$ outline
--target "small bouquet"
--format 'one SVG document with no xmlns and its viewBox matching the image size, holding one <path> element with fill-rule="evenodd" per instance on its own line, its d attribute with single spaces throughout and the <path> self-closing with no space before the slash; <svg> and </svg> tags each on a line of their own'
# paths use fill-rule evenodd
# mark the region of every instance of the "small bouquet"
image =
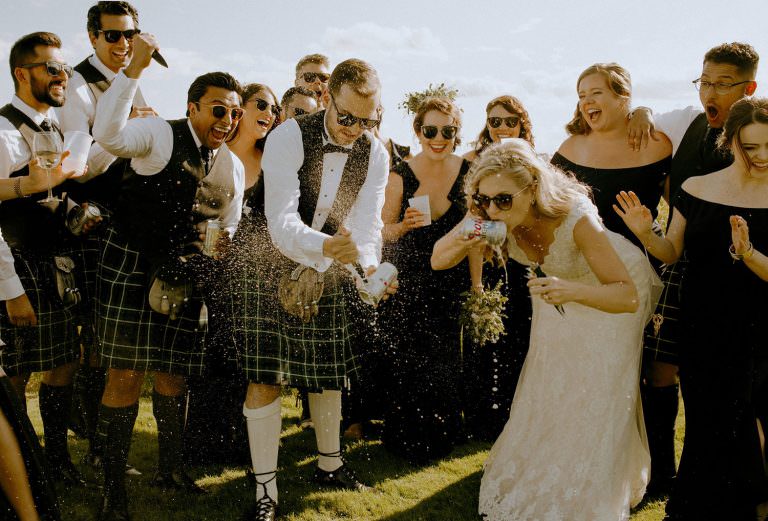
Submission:
<svg viewBox="0 0 768 521">
<path fill-rule="evenodd" d="M 443 82 L 436 86 L 430 83 L 427 89 L 423 91 L 416 91 L 407 93 L 403 102 L 399 103 L 398 107 L 406 111 L 407 113 L 415 115 L 424 101 L 430 98 L 443 98 L 454 102 L 459 92 L 458 89 L 447 87 Z"/>
<path fill-rule="evenodd" d="M 467 298 L 462 307 L 459 321 L 464 332 L 468 334 L 472 341 L 481 346 L 489 342 L 496 343 L 502 334 L 506 334 L 502 319 L 508 317 L 504 312 L 508 298 L 501 293 L 502 281 L 498 281 L 493 289 L 488 288 L 481 292 L 468 291 L 461 294 Z"/>
</svg>

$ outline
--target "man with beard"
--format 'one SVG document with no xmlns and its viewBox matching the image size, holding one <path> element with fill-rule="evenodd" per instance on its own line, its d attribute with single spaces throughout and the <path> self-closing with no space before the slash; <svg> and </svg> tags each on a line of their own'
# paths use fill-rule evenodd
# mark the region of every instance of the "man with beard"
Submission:
<svg viewBox="0 0 768 521">
<path fill-rule="evenodd" d="M 67 259 L 69 237 L 64 225 L 63 204 L 50 206 L 39 204 L 48 188 L 46 174 L 32 159 L 34 134 L 43 131 L 60 131 L 53 107 L 61 106 L 65 100 L 65 89 L 72 70 L 63 60 L 60 39 L 54 33 L 38 32 L 24 36 L 13 45 L 10 55 L 10 66 L 16 93 L 10 104 L 0 108 L 0 202 L 0 229 L 12 250 L 17 276 L 2 277 L 2 295 L 13 295 L 0 310 L 0 336 L 6 344 L 0 352 L 0 361 L 23 401 L 26 384 L 32 372 L 44 372 L 39 392 L 40 411 L 43 423 L 46 456 L 55 479 L 71 484 L 81 484 L 82 480 L 71 462 L 67 447 L 67 420 L 72 398 L 72 377 L 77 367 L 78 351 L 77 336 L 74 324 L 76 301 L 61 296 L 57 290 L 54 259 Z M 68 177 L 59 165 L 52 169 L 51 186 L 57 186 Z"/>
<path fill-rule="evenodd" d="M 109 87 L 118 72 L 131 61 L 133 37 L 140 32 L 138 28 L 138 12 L 130 3 L 121 1 L 100 1 L 89 9 L 87 16 L 87 31 L 94 53 L 74 67 L 75 71 L 67 87 L 67 103 L 57 110 L 63 132 L 78 131 L 90 133 L 94 123 L 98 100 Z M 89 441 L 89 449 L 84 460 L 95 467 L 100 465 L 100 450 L 95 434 L 98 409 L 105 383 L 105 371 L 98 367 L 93 345 L 94 339 L 93 323 L 96 274 L 102 239 L 98 234 L 88 234 L 80 243 L 79 258 L 84 267 L 84 302 L 81 319 L 82 328 L 83 362 L 76 376 L 75 391 L 77 418 L 72 418 L 82 426 Z M 68 188 L 77 200 L 98 205 L 102 214 L 109 215 L 114 208 L 120 184 L 128 162 L 105 151 L 98 143 L 93 143 L 89 156 L 89 167 L 86 175 L 77 178 L 78 183 L 70 183 Z M 155 116 L 154 111 L 147 106 L 141 93 L 137 88 L 130 117 Z"/>
<path fill-rule="evenodd" d="M 240 219 L 244 187 L 243 166 L 223 143 L 242 117 L 240 86 L 232 76 L 217 71 L 195 78 L 187 94 L 187 118 L 168 122 L 159 118 L 129 118 L 140 75 L 149 65 L 158 46 L 154 36 L 142 33 L 133 37 L 133 56 L 129 65 L 117 75 L 97 106 L 93 135 L 107 152 L 130 160 L 106 239 L 98 274 L 99 288 L 96 323 L 101 365 L 107 368 L 108 378 L 99 413 L 97 435 L 102 441 L 105 486 L 99 519 L 129 520 L 124 475 L 144 372 L 154 371 L 153 411 L 158 424 L 159 468 L 152 484 L 169 491 L 204 492 L 182 469 L 182 446 L 185 376 L 202 373 L 204 328 L 200 324 L 202 304 L 214 291 L 206 277 L 215 270 L 215 259 L 202 254 L 206 228 L 216 221 L 231 234 Z M 226 240 L 213 244 L 212 256 L 223 252 Z"/>
<path fill-rule="evenodd" d="M 672 207 L 682 183 L 690 177 L 708 174 L 724 168 L 733 162 L 732 156 L 718 148 L 717 142 L 732 105 L 739 100 L 754 93 L 757 86 L 755 79 L 759 56 L 750 44 L 735 42 L 722 44 L 711 49 L 705 54 L 701 76 L 692 82 L 698 91 L 703 110 L 692 106 L 652 117 L 649 109 L 641 107 L 633 112 L 630 126 L 629 143 L 636 148 L 653 136 L 654 129 L 664 132 L 672 142 L 673 150 L 672 166 L 667 181 L 666 198 Z M 646 335 L 644 357 L 644 384 L 642 388 L 643 404 L 651 454 L 651 480 L 648 487 L 649 495 L 665 495 L 669 493 L 676 473 L 674 446 L 679 387 L 677 383 L 678 363 L 678 345 L 680 333 L 678 292 L 687 264 L 684 257 L 675 264 L 666 268 L 664 275 L 665 288 L 653 321 L 656 327 L 653 333 Z"/>
<path fill-rule="evenodd" d="M 330 75 L 330 61 L 325 55 L 319 54 L 310 54 L 300 59 L 297 64 L 295 70 L 296 73 L 294 85 L 297 87 L 302 87 L 314 93 L 317 98 L 320 108 L 326 108 L 324 99 L 324 93 L 327 92 Z"/>
<path fill-rule="evenodd" d="M 264 276 L 265 295 L 289 292 L 295 274 L 298 278 L 296 298 L 280 299 L 284 308 L 266 317 L 259 316 L 258 303 L 244 301 L 246 321 L 235 324 L 235 336 L 246 357 L 246 373 L 250 382 L 243 410 L 247 423 L 252 462 L 257 484 L 257 504 L 250 520 L 274 521 L 277 508 L 276 470 L 281 427 L 280 384 L 307 389 L 319 456 L 314 481 L 320 486 L 366 490 L 342 460 L 340 445 L 341 391 L 356 372 L 348 307 L 362 304 L 350 281 L 349 273 L 340 265 L 358 263 L 371 275 L 377 268 L 381 245 L 381 215 L 388 172 L 388 157 L 382 144 L 368 131 L 377 125 L 380 103 L 380 84 L 376 71 L 362 60 L 350 59 L 338 65 L 331 75 L 328 89 L 323 94 L 327 110 L 284 122 L 268 136 L 262 163 L 265 179 L 265 216 L 272 241 L 282 255 L 272 261 L 276 277 Z"/>
</svg>

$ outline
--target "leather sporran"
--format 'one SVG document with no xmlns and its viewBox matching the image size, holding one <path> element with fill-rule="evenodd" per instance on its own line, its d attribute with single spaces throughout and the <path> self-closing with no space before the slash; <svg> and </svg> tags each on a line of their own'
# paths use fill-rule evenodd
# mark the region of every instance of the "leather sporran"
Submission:
<svg viewBox="0 0 768 521">
<path fill-rule="evenodd" d="M 318 303 L 323 294 L 324 286 L 324 274 L 303 265 L 298 265 L 292 270 L 283 274 L 280 279 L 278 286 L 278 295 L 281 305 L 286 312 L 301 319 L 305 322 L 309 322 L 314 317 L 318 315 L 319 309 Z"/>
<path fill-rule="evenodd" d="M 66 306 L 75 305 L 79 304 L 82 298 L 79 288 L 77 286 L 74 273 L 75 263 L 70 257 L 62 256 L 53 256 L 53 271 L 55 288 L 62 303 Z"/>
<path fill-rule="evenodd" d="M 182 311 L 187 302 L 192 291 L 192 285 L 188 283 L 176 284 L 172 284 L 162 280 L 156 276 L 152 276 L 148 297 L 149 304 L 151 309 L 156 312 L 165 315 L 169 315 L 170 320 L 175 320 Z"/>
</svg>

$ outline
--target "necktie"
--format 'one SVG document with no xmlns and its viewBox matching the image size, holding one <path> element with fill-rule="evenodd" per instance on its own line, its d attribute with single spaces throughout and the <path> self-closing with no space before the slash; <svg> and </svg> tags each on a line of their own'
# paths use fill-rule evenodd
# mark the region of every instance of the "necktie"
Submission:
<svg viewBox="0 0 768 521">
<path fill-rule="evenodd" d="M 327 142 L 329 143 L 324 144 L 322 150 L 324 154 L 331 153 L 340 153 L 349 154 L 351 150 L 346 148 Z"/>
<path fill-rule="evenodd" d="M 201 156 L 205 170 L 205 173 L 208 174 L 210 169 L 210 166 L 213 155 L 213 151 L 205 146 L 201 146 L 200 149 Z"/>
<path fill-rule="evenodd" d="M 48 118 L 45 118 L 39 125 L 42 130 L 48 132 L 52 131 L 53 129 L 51 122 Z"/>
</svg>

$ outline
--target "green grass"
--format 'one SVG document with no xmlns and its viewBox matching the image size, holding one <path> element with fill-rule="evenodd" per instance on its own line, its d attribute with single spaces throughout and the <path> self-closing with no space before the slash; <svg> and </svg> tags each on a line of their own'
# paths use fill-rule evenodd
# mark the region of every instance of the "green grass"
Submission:
<svg viewBox="0 0 768 521">
<path fill-rule="evenodd" d="M 476 520 L 476 508 L 482 465 L 490 445 L 481 443 L 468 443 L 457 448 L 449 458 L 431 466 L 415 467 L 389 454 L 378 441 L 357 441 L 348 444 L 346 458 L 361 479 L 376 489 L 369 493 L 321 491 L 310 482 L 315 466 L 315 446 L 313 430 L 303 430 L 298 426 L 299 414 L 292 396 L 283 398 L 283 425 L 279 480 L 281 519 L 288 521 L 329 521 L 334 520 L 377 521 L 415 521 L 424 520 L 455 521 Z M 149 487 L 156 463 L 157 445 L 155 424 L 151 409 L 151 403 L 146 395 L 142 397 L 129 460 L 143 475 L 128 478 L 128 492 L 131 499 L 131 512 L 135 521 L 239 520 L 253 503 L 255 491 L 252 484 L 246 479 L 244 469 L 210 466 L 194 469 L 191 473 L 210 493 L 203 497 L 162 493 Z M 99 497 L 98 491 L 92 488 L 62 491 L 62 508 L 64 521 L 92 520 Z M 660 501 L 643 504 L 632 516 L 632 521 L 657 521 L 662 519 L 664 505 Z M 42 432 L 37 401 L 37 382 L 32 382 L 28 390 L 29 412 L 36 430 Z M 70 449 L 75 462 L 79 461 L 87 447 L 85 442 L 70 435 Z M 678 420 L 678 455 L 682 444 L 682 413 Z"/>
</svg>

